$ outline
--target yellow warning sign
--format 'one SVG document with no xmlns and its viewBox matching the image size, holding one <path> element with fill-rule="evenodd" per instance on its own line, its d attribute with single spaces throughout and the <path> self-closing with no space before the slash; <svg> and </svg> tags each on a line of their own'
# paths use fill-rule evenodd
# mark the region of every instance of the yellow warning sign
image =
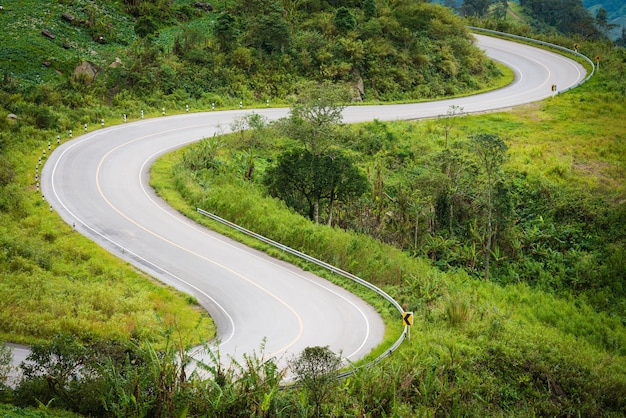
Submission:
<svg viewBox="0 0 626 418">
<path fill-rule="evenodd" d="M 404 312 L 402 315 L 403 321 L 403 325 L 406 326 L 412 326 L 413 324 L 413 312 Z"/>
</svg>

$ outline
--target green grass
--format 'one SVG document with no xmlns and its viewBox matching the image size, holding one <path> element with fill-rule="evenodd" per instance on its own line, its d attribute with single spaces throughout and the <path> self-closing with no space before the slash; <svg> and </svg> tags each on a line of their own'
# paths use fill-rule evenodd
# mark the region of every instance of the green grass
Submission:
<svg viewBox="0 0 626 418">
<path fill-rule="evenodd" d="M 600 93 L 589 94 L 585 90 L 593 91 L 593 85 L 582 87 L 578 90 L 555 97 L 542 102 L 518 107 L 507 113 L 500 113 L 478 117 L 469 117 L 464 119 L 464 134 L 482 130 L 496 132 L 504 138 L 510 148 L 511 160 L 508 165 L 512 170 L 547 179 L 562 184 L 578 185 L 596 190 L 611 190 L 615 193 L 623 195 L 626 191 L 626 139 L 624 135 L 626 124 L 623 118 L 615 116 L 626 114 L 626 104 L 622 101 L 613 101 L 611 97 Z"/>
<path fill-rule="evenodd" d="M 50 212 L 47 204 L 35 190 L 31 171 L 37 160 L 38 151 L 18 165 L 17 181 L 27 192 L 16 204 L 25 215 L 17 219 L 7 213 L 0 213 L 0 240 L 3 250 L 0 254 L 0 292 L 3 296 L 0 302 L 0 340 L 31 344 L 46 341 L 58 332 L 72 333 L 85 342 L 99 339 L 125 341 L 135 338 L 161 343 L 164 338 L 163 331 L 176 328 L 192 342 L 211 339 L 216 333 L 212 322 L 192 298 L 153 280 L 76 232 L 55 214 Z"/>
<path fill-rule="evenodd" d="M 48 2 L 28 1 L 10 2 L 4 5 L 5 11 L 0 14 L 0 25 L 3 29 L 0 33 L 0 70 L 7 71 L 11 75 L 19 75 L 22 80 L 34 84 L 60 79 L 56 69 L 64 73 L 71 73 L 74 67 L 84 60 L 91 61 L 101 66 L 109 65 L 127 41 L 134 38 L 133 22 L 119 10 L 116 2 L 92 2 L 85 0 L 76 0 L 71 2 L 57 1 Z M 87 31 L 62 19 L 62 13 L 67 12 L 72 14 L 79 20 L 87 20 L 90 9 L 97 17 L 97 22 L 108 43 L 103 45 L 94 41 Z M 50 39 L 42 35 L 42 30 L 47 30 L 56 35 L 55 39 Z M 43 65 L 44 61 L 50 62 L 49 68 Z"/>
<path fill-rule="evenodd" d="M 80 415 L 65 411 L 57 410 L 53 408 L 48 408 L 44 406 L 37 408 L 21 408 L 16 406 L 0 404 L 0 416 L 8 418 L 75 418 L 80 417 Z"/>
</svg>

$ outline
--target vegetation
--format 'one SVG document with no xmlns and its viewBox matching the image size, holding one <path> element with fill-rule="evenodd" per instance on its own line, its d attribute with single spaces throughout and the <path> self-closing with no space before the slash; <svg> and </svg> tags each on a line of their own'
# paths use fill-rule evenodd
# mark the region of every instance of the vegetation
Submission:
<svg viewBox="0 0 626 418">
<path fill-rule="evenodd" d="M 94 246 L 60 221 L 37 192 L 38 161 L 46 162 L 42 150 L 103 121 L 121 121 L 124 114 L 129 120 L 161 113 L 160 109 L 183 109 L 186 103 L 207 108 L 250 99 L 280 101 L 296 90 L 296 82 L 308 78 L 341 80 L 358 89 L 361 82 L 368 96 L 386 98 L 431 97 L 450 92 L 468 91 L 487 84 L 497 71 L 471 43 L 461 21 L 439 6 L 401 2 L 397 7 L 385 4 L 369 5 L 367 16 L 357 7 L 346 7 L 337 20 L 341 28 L 335 27 L 331 6 L 309 4 L 304 9 L 277 3 L 227 2 L 219 12 L 210 13 L 187 2 L 158 1 L 93 2 L 77 1 L 57 1 L 43 7 L 40 1 L 21 2 L 19 7 L 7 6 L 0 14 L 1 65 L 0 94 L 0 240 L 5 251 L 0 254 L 2 306 L 0 339 L 29 343 L 45 341 L 57 332 L 79 333 L 83 342 L 101 338 L 123 339 L 153 335 L 152 329 L 178 322 L 180 327 L 194 326 L 200 319 L 191 298 L 176 296 L 148 282 L 139 274 Z M 418 48 L 433 48 L 435 62 L 416 65 L 406 60 Z M 249 177 L 254 174 L 254 154 L 260 138 L 248 144 Z M 354 191 L 329 189 L 335 200 L 341 200 Z M 384 37 L 383 49 L 367 49 L 371 55 L 364 56 L 364 46 L 375 44 Z M 265 8 L 272 19 L 263 20 L 257 8 Z M 261 91 L 260 86 L 277 88 L 281 91 Z M 428 37 L 438 32 L 437 45 Z M 315 57 L 302 48 L 314 48 Z M 207 325 L 205 337 L 210 337 L 212 329 Z M 405 19 L 422 15 L 423 21 Z M 289 36 L 281 29 L 286 23 Z M 353 17 L 357 26 L 349 27 Z M 377 61 L 375 69 L 366 67 Z M 349 160 L 341 159 L 347 169 Z"/>
<path fill-rule="evenodd" d="M 335 208 L 333 215 L 321 213 L 321 225 L 331 218 L 333 227 L 314 225 L 297 213 L 300 206 L 268 198 L 261 178 L 281 164 L 280 155 L 300 146 L 281 129 L 264 128 L 267 141 L 256 159 L 256 178 L 244 177 L 239 155 L 246 133 L 222 137 L 220 150 L 212 156 L 214 164 L 191 171 L 178 163 L 170 174 L 159 165 L 157 183 L 162 189 L 168 175 L 191 208 L 202 207 L 243 226 L 350 271 L 384 288 L 415 313 L 420 329 L 396 357 L 358 376 L 367 375 L 371 383 L 348 379 L 344 396 L 337 394 L 323 407 L 326 414 L 342 415 L 359 413 L 413 415 L 433 414 L 506 415 L 623 415 L 626 376 L 624 358 L 626 343 L 624 299 L 624 179 L 623 123 L 615 121 L 615 116 L 624 114 L 624 89 L 616 74 L 623 70 L 623 51 L 610 52 L 599 75 L 581 88 L 538 104 L 525 106 L 507 113 L 417 122 L 384 123 L 376 122 L 339 129 L 328 149 L 336 148 L 355 157 L 360 170 L 369 176 L 370 189 L 363 197 Z M 491 262 L 490 282 L 480 272 Z M 203 146 L 194 145 L 184 152 L 188 157 Z M 493 249 L 487 251 L 488 237 L 493 235 Z M 450 109 L 450 116 L 462 114 L 461 109 Z M 584 44 L 583 48 L 603 48 L 599 45 Z"/>
<path fill-rule="evenodd" d="M 37 84 L 44 79 L 62 82 L 64 94 L 56 99 L 67 103 L 71 94 L 73 105 L 110 103 L 135 116 L 145 106 L 162 107 L 155 100 L 162 100 L 167 109 L 189 105 L 208 108 L 213 102 L 218 106 L 267 101 L 284 102 L 299 82 L 328 80 L 351 83 L 354 98 L 373 100 L 400 100 L 438 97 L 442 95 L 465 93 L 487 86 L 499 72 L 473 44 L 461 20 L 441 6 L 405 1 L 391 3 L 380 2 L 367 6 L 367 12 L 355 3 L 339 9 L 325 2 L 226 1 L 213 14 L 191 6 L 191 1 L 138 1 L 118 2 L 59 1 L 44 12 L 40 2 L 29 1 L 19 8 L 6 8 L 0 19 L 6 29 L 1 36 L 0 56 L 5 56 L 2 72 L 21 86 Z M 89 91 L 93 103 L 81 102 L 84 91 Z M 30 26 L 28 16 L 46 16 Z M 56 39 L 42 37 L 41 30 L 49 30 Z M 83 63 L 94 72 L 75 71 Z M 76 18 L 70 22 L 60 16 L 68 12 Z M 140 17 L 134 24 L 125 11 Z M 96 34 L 96 41 L 88 37 L 90 33 Z"/>
<path fill-rule="evenodd" d="M 619 136 L 622 127 L 612 122 L 612 111 L 624 112 L 610 97 L 597 100 L 612 108 L 611 112 L 592 111 L 583 104 L 583 115 L 568 104 L 587 96 L 582 92 L 549 100 L 541 111 L 532 106 L 519 111 L 477 118 L 466 116 L 452 124 L 449 118 L 420 123 L 390 123 L 375 122 L 345 129 L 327 149 L 334 153 L 352 155 L 361 173 L 369 178 L 367 193 L 332 204 L 329 198 L 319 199 L 321 210 L 316 219 L 310 197 L 299 188 L 335 178 L 325 170 L 291 170 L 296 167 L 309 167 L 300 157 L 298 143 L 281 136 L 283 121 L 278 126 L 257 156 L 257 176 L 249 179 L 240 163 L 241 135 L 222 140 L 222 148 L 213 156 L 214 165 L 186 174 L 178 169 L 178 188 L 194 207 L 203 207 L 283 243 L 290 243 L 315 256 L 329 257 L 332 264 L 347 251 L 328 243 L 343 241 L 328 238 L 318 247 L 310 244 L 294 228 L 302 223 L 294 218 L 288 221 L 266 220 L 251 210 L 253 199 L 262 201 L 265 186 L 270 195 L 281 197 L 288 206 L 312 220 L 367 234 L 415 255 L 428 257 L 443 271 L 463 270 L 478 277 L 492 263 L 493 279 L 502 284 L 524 282 L 561 295 L 568 294 L 585 299 L 597 309 L 624 318 L 623 265 L 624 238 L 623 187 L 622 146 L 611 139 Z M 574 159 L 565 167 L 554 145 L 565 134 Z M 377 280 L 397 284 L 394 270 L 376 274 Z M 255 195 L 242 209 L 224 197 L 236 195 L 242 203 L 250 193 Z M 591 165 L 595 158 L 602 158 L 603 164 L 590 176 Z M 602 157 L 590 153 L 585 147 L 593 140 Z M 196 190 L 192 183 L 204 184 L 209 194 Z M 503 162 L 507 146 L 501 138 L 506 138 L 510 152 L 508 162 Z M 357 274 L 368 272 L 366 264 L 360 263 Z M 539 118 L 544 123 L 534 129 L 530 128 Z M 280 211 L 280 205 L 264 202 L 263 207 L 270 205 Z M 552 135 L 546 137 L 545 128 L 548 124 Z M 588 88 L 598 88 L 595 80 Z"/>
<path fill-rule="evenodd" d="M 612 23 L 624 19 L 624 7 L 622 2 L 587 0 L 521 0 L 517 2 L 512 2 L 497 0 L 464 0 L 458 4 L 453 0 L 447 0 L 442 2 L 465 16 L 470 18 L 491 19 L 503 25 L 508 25 L 510 21 L 522 21 L 532 27 L 533 33 L 549 33 L 556 34 L 560 33 L 585 39 L 603 40 L 608 38 L 617 39 L 618 44 L 622 42 L 619 31 L 620 24 Z"/>
<path fill-rule="evenodd" d="M 332 352 L 328 347 L 321 347 L 317 346 L 305 348 L 298 358 L 293 361 L 291 367 L 297 380 L 307 392 L 314 405 L 314 412 L 315 416 L 321 416 L 322 408 L 324 401 L 329 398 L 331 392 L 338 383 L 335 378 L 336 372 L 339 368 L 341 364 L 341 356 Z"/>
<path fill-rule="evenodd" d="M 59 64 L 61 69 L 67 69 L 67 77 L 57 83 L 32 84 L 45 78 L 39 62 L 51 51 L 63 48 L 40 36 L 42 20 L 67 31 L 64 35 L 78 42 L 100 45 L 84 37 L 90 31 L 82 26 L 63 25 L 59 12 L 68 6 L 62 3 L 53 3 L 51 12 L 59 13 L 53 19 L 41 13 L 42 4 L 38 2 L 21 2 L 19 8 L 7 7 L 0 15 L 2 30 L 2 78 L 0 82 L 0 249 L 0 340 L 30 344 L 46 341 L 59 332 L 77 335 L 83 342 L 101 340 L 126 341 L 132 338 L 147 339 L 158 346 L 163 343 L 160 331 L 175 325 L 185 334 L 197 329 L 196 341 L 212 338 L 214 327 L 192 297 L 181 294 L 154 282 L 72 230 L 53 213 L 38 190 L 39 162 L 45 163 L 47 153 L 62 139 L 66 140 L 71 129 L 77 134 L 84 124 L 93 129 L 93 124 L 102 119 L 120 118 L 120 112 L 100 105 L 97 88 L 92 90 L 80 80 L 70 77 L 72 68 Z M 108 3 L 75 2 L 75 6 L 83 7 L 85 12 L 94 11 L 102 20 L 109 15 Z M 117 34 L 124 36 L 123 24 Z M 39 16 L 33 20 L 22 16 Z M 15 119 L 6 116 L 14 113 Z"/>
<path fill-rule="evenodd" d="M 211 14 L 184 1 L 129 1 L 95 2 L 62 0 L 45 5 L 27 0 L 0 13 L 0 65 L 0 242 L 0 339 L 33 343 L 31 361 L 16 389 L 0 388 L 0 401 L 38 410 L 0 405 L 0 413 L 19 416 L 63 416 L 56 406 L 95 416 L 438 416 L 622 416 L 626 415 L 625 194 L 626 181 L 624 51 L 601 39 L 563 38 L 546 27 L 545 39 L 569 47 L 576 41 L 585 55 L 602 57 L 600 74 L 578 90 L 505 113 L 465 117 L 461 108 L 450 108 L 449 117 L 422 122 L 372 123 L 345 127 L 330 122 L 318 136 L 308 122 L 333 106 L 307 106 L 306 94 L 326 80 L 349 89 L 351 98 L 369 101 L 420 99 L 467 92 L 487 86 L 499 72 L 470 43 L 462 21 L 442 7 L 408 1 L 318 2 L 224 2 Z M 397 353 L 371 369 L 360 369 L 329 392 L 278 389 L 286 373 L 261 352 L 248 354 L 243 363 L 225 367 L 215 352 L 211 361 L 188 369 L 187 347 L 212 337 L 212 330 L 191 299 L 151 282 L 65 226 L 37 194 L 34 168 L 48 143 L 106 121 L 160 114 L 163 107 L 169 111 L 258 103 L 266 103 L 294 103 L 291 118 L 273 126 L 254 114 L 241 120 L 230 136 L 209 138 L 160 162 L 152 172 L 159 191 L 173 197 L 172 203 L 191 214 L 197 205 L 358 275 L 384 288 L 416 315 L 412 337 Z M 351 175 L 354 193 L 317 193 L 317 216 L 303 195 L 271 196 L 272 184 L 287 167 L 289 153 L 319 164 L 328 179 L 337 161 Z M 526 35 L 544 26 L 504 19 L 498 14 L 472 23 Z M 84 60 L 92 62 L 96 77 L 85 70 L 74 72 Z M 486 155 L 480 152 L 483 139 L 498 146 Z M 0 349 L 0 385 L 7 364 Z M 53 32 L 55 39 L 40 35 L 43 28 Z M 481 155 L 498 156 L 492 166 Z M 61 19 L 64 12 L 74 15 L 75 21 Z"/>
</svg>

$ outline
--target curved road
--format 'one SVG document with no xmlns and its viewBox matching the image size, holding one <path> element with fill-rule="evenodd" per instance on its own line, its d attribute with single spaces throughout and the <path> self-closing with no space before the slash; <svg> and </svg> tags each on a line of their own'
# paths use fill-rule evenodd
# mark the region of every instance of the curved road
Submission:
<svg viewBox="0 0 626 418">
<path fill-rule="evenodd" d="M 308 346 L 326 345 L 350 360 L 361 358 L 383 341 L 384 326 L 380 316 L 368 305 L 348 292 L 297 268 L 269 257 L 199 226 L 180 215 L 159 199 L 148 185 L 149 166 L 158 156 L 189 143 L 228 130 L 231 121 L 252 110 L 187 114 L 140 121 L 98 130 L 61 145 L 51 154 L 42 172 L 42 193 L 64 220 L 102 246 L 164 282 L 195 296 L 217 323 L 222 357 L 231 356 L 237 359 L 255 350 L 266 340 L 265 353 L 286 360 Z M 585 77 L 584 67 L 562 56 L 527 46 L 484 36 L 476 36 L 480 46 L 491 57 L 512 68 L 516 75 L 515 82 L 501 90 L 475 96 L 421 104 L 347 107 L 344 112 L 344 122 L 409 119 L 444 115 L 451 105 L 462 106 L 465 112 L 480 112 L 537 101 L 552 95 L 550 87 L 555 83 L 561 91 L 576 84 Z M 287 115 L 289 109 L 259 109 L 254 111 L 274 120 Z"/>
</svg>

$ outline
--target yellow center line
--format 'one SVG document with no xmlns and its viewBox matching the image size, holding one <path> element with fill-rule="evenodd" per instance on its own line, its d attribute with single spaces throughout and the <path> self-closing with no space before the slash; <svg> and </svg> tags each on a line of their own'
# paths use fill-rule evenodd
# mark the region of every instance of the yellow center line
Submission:
<svg viewBox="0 0 626 418">
<path fill-rule="evenodd" d="M 119 209 L 107 198 L 102 190 L 100 183 L 100 174 L 103 163 L 114 152 L 126 146 L 156 135 L 156 134 L 137 138 L 120 145 L 112 149 L 103 156 L 99 162 L 96 172 L 96 184 L 98 192 L 107 205 L 125 219 L 137 227 L 159 239 L 179 249 L 208 262 L 224 270 L 254 286 L 280 303 L 296 317 L 299 325 L 299 330 L 295 338 L 285 346 L 270 355 L 273 355 L 285 351 L 295 344 L 301 337 L 303 333 L 303 321 L 299 314 L 286 302 L 279 297 L 252 280 L 241 274 L 217 262 L 180 245 L 166 238 L 147 228 L 129 217 Z M 191 128 L 186 127 L 167 131 L 159 132 L 158 136 L 165 133 Z"/>
</svg>

